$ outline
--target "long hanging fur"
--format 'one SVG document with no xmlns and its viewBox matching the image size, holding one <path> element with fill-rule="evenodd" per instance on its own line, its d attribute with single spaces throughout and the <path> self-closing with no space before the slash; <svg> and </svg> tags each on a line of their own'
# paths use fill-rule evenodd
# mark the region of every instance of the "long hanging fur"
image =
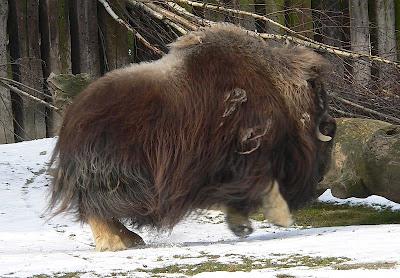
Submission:
<svg viewBox="0 0 400 278">
<path fill-rule="evenodd" d="M 50 207 L 55 214 L 66 211 L 74 212 L 82 222 L 89 217 L 129 219 L 138 226 L 147 225 L 158 229 L 171 228 L 189 212 L 195 208 L 221 204 L 237 208 L 247 213 L 260 206 L 262 194 L 274 179 L 279 182 L 282 194 L 292 209 L 304 204 L 312 197 L 317 182 L 326 170 L 326 161 L 330 159 L 331 143 L 319 142 L 316 137 L 316 127 L 333 120 L 327 113 L 327 101 L 320 78 L 326 64 L 321 56 L 304 48 L 273 48 L 261 39 L 231 25 L 222 24 L 188 34 L 172 44 L 170 52 L 158 61 L 131 66 L 110 72 L 87 87 L 67 110 L 54 153 L 55 180 L 52 185 Z"/>
</svg>

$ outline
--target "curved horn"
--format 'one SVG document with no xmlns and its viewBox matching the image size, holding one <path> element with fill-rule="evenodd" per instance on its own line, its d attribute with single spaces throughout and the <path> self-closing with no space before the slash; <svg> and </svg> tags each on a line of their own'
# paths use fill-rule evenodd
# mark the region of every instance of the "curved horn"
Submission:
<svg viewBox="0 0 400 278">
<path fill-rule="evenodd" d="M 316 133 L 318 140 L 319 140 L 323 142 L 328 142 L 332 140 L 332 137 L 330 136 L 325 135 L 320 132 L 319 127 L 318 127 L 316 131 Z"/>
</svg>

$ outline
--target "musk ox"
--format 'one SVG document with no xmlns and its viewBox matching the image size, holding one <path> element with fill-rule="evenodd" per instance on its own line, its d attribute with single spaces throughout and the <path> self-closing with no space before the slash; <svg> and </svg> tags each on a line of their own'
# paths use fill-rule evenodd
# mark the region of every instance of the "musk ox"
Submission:
<svg viewBox="0 0 400 278">
<path fill-rule="evenodd" d="M 325 172 L 330 156 L 335 123 L 327 112 L 328 106 L 321 78 L 326 63 L 320 55 L 301 47 L 273 48 L 260 38 L 232 25 L 221 24 L 187 34 L 172 44 L 169 53 L 157 61 L 130 66 L 110 72 L 87 87 L 66 111 L 53 157 L 54 179 L 51 189 L 50 207 L 55 214 L 66 211 L 75 213 L 79 220 L 89 223 L 96 243 L 96 250 L 119 250 L 143 244 L 141 237 L 126 228 L 119 220 L 128 220 L 137 227 L 148 226 L 158 229 L 170 229 L 194 209 L 218 205 L 226 208 L 228 225 L 235 234 L 243 237 L 252 231 L 247 216 L 261 207 L 267 219 L 279 225 L 291 225 L 290 211 L 299 207 L 312 198 L 317 183 Z"/>
</svg>

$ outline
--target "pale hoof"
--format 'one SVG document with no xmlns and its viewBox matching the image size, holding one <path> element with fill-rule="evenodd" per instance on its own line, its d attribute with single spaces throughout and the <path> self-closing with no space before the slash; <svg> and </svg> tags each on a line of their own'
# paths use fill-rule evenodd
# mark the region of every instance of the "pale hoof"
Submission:
<svg viewBox="0 0 400 278">
<path fill-rule="evenodd" d="M 96 238 L 95 240 L 96 244 L 96 250 L 101 252 L 106 251 L 119 251 L 128 249 L 143 245 L 145 244 L 142 238 L 133 232 L 129 232 L 124 231 L 119 235 L 114 234 Z"/>
<path fill-rule="evenodd" d="M 146 244 L 140 236 L 133 232 L 129 230 L 121 223 L 116 219 L 103 219 L 92 217 L 88 218 L 88 223 L 91 227 L 96 246 L 96 251 L 115 251 L 124 250 Z"/>
<path fill-rule="evenodd" d="M 283 227 L 287 227 L 291 226 L 294 222 L 294 221 L 291 216 L 287 211 L 283 210 L 284 211 L 276 210 L 268 210 L 268 212 L 264 212 L 264 216 L 266 220 L 275 225 Z"/>
</svg>

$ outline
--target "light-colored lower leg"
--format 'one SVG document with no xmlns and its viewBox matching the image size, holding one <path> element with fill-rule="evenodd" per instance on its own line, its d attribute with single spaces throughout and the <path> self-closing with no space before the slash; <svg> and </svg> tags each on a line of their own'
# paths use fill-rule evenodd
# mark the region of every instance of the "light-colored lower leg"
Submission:
<svg viewBox="0 0 400 278">
<path fill-rule="evenodd" d="M 114 219 L 107 220 L 93 217 L 89 217 L 87 222 L 88 222 L 91 228 L 95 242 L 96 246 L 96 251 L 114 251 L 123 250 L 140 245 L 144 245 L 144 242 L 140 236 L 133 232 L 129 230 L 121 223 L 118 220 Z"/>
<path fill-rule="evenodd" d="M 245 237 L 251 234 L 253 231 L 251 224 L 247 215 L 244 215 L 239 211 L 233 208 L 229 207 L 227 207 L 226 209 L 225 207 L 226 219 L 229 229 L 237 236 L 240 237 Z"/>
<path fill-rule="evenodd" d="M 263 201 L 263 212 L 265 219 L 272 223 L 280 226 L 287 227 L 293 224 L 293 219 L 286 201 L 284 199 L 280 193 L 279 189 L 279 185 L 277 181 L 274 181 L 270 190 L 266 192 Z"/>
</svg>

